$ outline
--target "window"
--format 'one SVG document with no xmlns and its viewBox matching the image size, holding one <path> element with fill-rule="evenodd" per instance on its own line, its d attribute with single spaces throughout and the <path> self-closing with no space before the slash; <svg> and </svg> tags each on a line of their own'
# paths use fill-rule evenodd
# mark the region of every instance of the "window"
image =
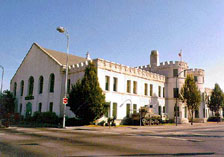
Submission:
<svg viewBox="0 0 224 157">
<path fill-rule="evenodd" d="M 43 85 L 44 81 L 43 76 L 40 76 L 39 81 L 39 94 L 43 93 Z"/>
<path fill-rule="evenodd" d="M 177 106 L 177 117 L 179 117 L 179 106 Z M 174 105 L 174 115 L 176 118 L 176 107 Z"/>
<path fill-rule="evenodd" d="M 184 77 L 186 77 L 186 69 L 184 72 Z"/>
<path fill-rule="evenodd" d="M 20 96 L 23 96 L 24 86 L 24 81 L 22 80 L 20 84 Z"/>
<path fill-rule="evenodd" d="M 50 112 L 53 112 L 53 102 L 50 102 L 49 109 Z"/>
<path fill-rule="evenodd" d="M 163 87 L 163 96 L 165 99 L 165 87 Z"/>
<path fill-rule="evenodd" d="M 110 117 L 110 102 L 106 102 L 109 104 L 106 111 L 105 116 L 106 117 L 108 117 L 106 118 Z"/>
<path fill-rule="evenodd" d="M 113 103 L 113 118 L 117 118 L 117 103 Z"/>
<path fill-rule="evenodd" d="M 194 76 L 194 81 L 197 82 L 198 82 L 198 77 L 196 76 Z"/>
<path fill-rule="evenodd" d="M 197 110 L 195 110 L 195 118 L 199 118 L 199 111 Z"/>
<path fill-rule="evenodd" d="M 161 97 L 161 86 L 158 86 L 158 97 Z"/>
<path fill-rule="evenodd" d="M 39 103 L 38 110 L 40 113 L 42 109 L 42 103 Z"/>
<path fill-rule="evenodd" d="M 133 84 L 133 93 L 136 94 L 137 94 L 137 81 L 134 81 Z"/>
<path fill-rule="evenodd" d="M 178 77 L 178 69 L 173 69 L 173 77 Z"/>
<path fill-rule="evenodd" d="M 129 80 L 127 80 L 127 93 L 130 93 L 131 91 L 131 81 Z"/>
<path fill-rule="evenodd" d="M 153 86 L 154 85 L 150 84 L 150 96 L 154 95 L 153 94 Z"/>
<path fill-rule="evenodd" d="M 33 95 L 34 83 L 34 79 L 31 75 L 28 81 L 28 95 L 31 96 Z"/>
<path fill-rule="evenodd" d="M 165 113 L 165 106 L 163 106 L 163 113 Z"/>
<path fill-rule="evenodd" d="M 54 84 L 55 80 L 55 76 L 52 72 L 52 74 L 50 74 L 50 79 L 49 80 L 50 86 L 50 90 L 49 90 L 52 94 L 54 91 Z"/>
<path fill-rule="evenodd" d="M 133 104 L 133 113 L 136 114 L 137 112 L 137 104 Z"/>
<path fill-rule="evenodd" d="M 173 88 L 173 90 L 174 98 L 178 98 L 179 96 L 179 88 Z"/>
<path fill-rule="evenodd" d="M 105 85 L 105 90 L 109 91 L 109 87 L 110 77 L 108 76 L 106 76 L 105 79 L 106 80 Z"/>
<path fill-rule="evenodd" d="M 113 91 L 117 91 L 117 80 L 118 80 L 115 76 L 113 79 Z"/>
<path fill-rule="evenodd" d="M 203 117 L 206 118 L 205 114 L 205 110 L 207 109 L 203 108 Z"/>
<path fill-rule="evenodd" d="M 184 110 L 185 118 L 187 118 L 187 107 L 185 105 Z"/>
<path fill-rule="evenodd" d="M 150 105 L 150 108 L 153 108 L 153 105 Z"/>
<path fill-rule="evenodd" d="M 19 112 L 21 116 L 22 113 L 22 104 L 20 104 L 20 107 Z"/>
<path fill-rule="evenodd" d="M 144 93 L 147 97 L 148 93 L 148 84 L 146 82 L 144 85 Z"/>
<path fill-rule="evenodd" d="M 14 86 L 14 97 L 16 97 L 17 84 L 15 81 Z"/>
<path fill-rule="evenodd" d="M 158 114 L 161 115 L 161 106 L 158 106 Z"/>
<path fill-rule="evenodd" d="M 67 81 L 67 93 L 71 92 L 70 91 L 70 82 L 71 82 L 69 78 Z"/>
<path fill-rule="evenodd" d="M 126 104 L 126 117 L 129 117 L 130 115 L 130 104 Z"/>
</svg>

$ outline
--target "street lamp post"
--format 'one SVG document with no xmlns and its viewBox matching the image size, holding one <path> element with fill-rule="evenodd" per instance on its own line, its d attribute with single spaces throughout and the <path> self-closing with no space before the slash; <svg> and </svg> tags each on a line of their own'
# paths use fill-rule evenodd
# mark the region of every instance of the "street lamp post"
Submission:
<svg viewBox="0 0 224 157">
<path fill-rule="evenodd" d="M 68 61 L 69 47 L 69 36 L 68 31 L 64 28 L 60 26 L 61 27 L 57 27 L 57 31 L 66 35 L 67 41 L 67 49 L 66 64 L 66 68 L 65 83 L 65 99 L 67 96 L 67 85 L 68 71 Z M 65 128 L 65 116 L 66 104 L 62 104 L 64 105 L 63 118 L 63 128 Z"/>
<path fill-rule="evenodd" d="M 1 87 L 1 92 L 2 94 L 3 86 L 3 81 L 4 71 L 4 67 L 0 65 L 0 68 L 2 68 L 2 74 Z"/>
<path fill-rule="evenodd" d="M 175 108 L 176 122 L 176 127 L 177 125 L 177 117 L 178 113 L 177 108 L 177 101 L 179 92 L 177 90 L 177 81 L 179 77 L 179 75 L 183 72 L 187 71 L 190 69 L 186 69 L 182 71 L 176 75 L 176 101 Z"/>
</svg>

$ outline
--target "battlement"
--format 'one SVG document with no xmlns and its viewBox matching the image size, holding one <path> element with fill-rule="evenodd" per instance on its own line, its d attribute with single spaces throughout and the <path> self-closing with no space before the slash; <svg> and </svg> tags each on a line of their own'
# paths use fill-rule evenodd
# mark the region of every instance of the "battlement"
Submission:
<svg viewBox="0 0 224 157">
<path fill-rule="evenodd" d="M 131 75 L 135 77 L 139 77 L 150 80 L 159 81 L 165 82 L 165 76 L 163 75 L 158 74 L 154 73 L 144 70 L 143 70 L 139 68 L 135 68 L 127 66 L 117 63 L 112 62 L 102 59 L 99 58 L 94 60 L 95 64 L 96 62 L 97 67 L 103 69 L 112 71 L 128 75 Z"/>
<path fill-rule="evenodd" d="M 178 61 L 169 61 L 169 62 L 167 61 L 165 62 L 161 62 L 159 66 L 154 67 L 152 68 L 158 69 L 173 68 L 181 67 L 182 68 L 188 69 L 188 64 L 186 62 Z M 147 70 L 151 69 L 151 65 L 146 65 L 144 66 L 139 66 L 138 68 L 140 69 Z"/>
<path fill-rule="evenodd" d="M 92 63 L 92 60 L 88 60 L 88 61 L 77 63 L 79 64 L 74 64 L 69 66 L 68 69 L 69 69 L 69 73 L 77 72 L 84 71 L 87 66 L 88 66 L 91 61 Z M 62 66 L 63 70 L 66 70 L 66 65 L 64 65 Z"/>
<path fill-rule="evenodd" d="M 166 68 L 175 67 L 176 68 L 177 67 L 188 68 L 188 64 L 186 62 L 178 61 L 168 61 L 170 62 L 167 61 L 165 62 L 161 62 L 159 66 L 156 67 L 161 68 Z"/>
<path fill-rule="evenodd" d="M 203 69 L 199 69 L 195 68 L 193 69 L 189 69 L 187 72 L 187 73 L 195 75 L 204 76 L 204 70 Z"/>
</svg>

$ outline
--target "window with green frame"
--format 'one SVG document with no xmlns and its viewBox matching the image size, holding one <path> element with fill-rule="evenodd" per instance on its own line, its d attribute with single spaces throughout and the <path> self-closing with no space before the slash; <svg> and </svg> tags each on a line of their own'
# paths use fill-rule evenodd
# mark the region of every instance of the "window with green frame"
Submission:
<svg viewBox="0 0 224 157">
<path fill-rule="evenodd" d="M 153 86 L 154 85 L 150 84 L 150 96 L 153 96 Z"/>
<path fill-rule="evenodd" d="M 161 86 L 158 86 L 158 97 L 161 97 Z"/>
<path fill-rule="evenodd" d="M 136 114 L 137 112 L 137 104 L 133 104 L 133 113 Z"/>
<path fill-rule="evenodd" d="M 108 104 L 105 114 L 105 117 L 108 117 L 106 118 L 110 117 L 110 102 L 107 102 Z"/>
<path fill-rule="evenodd" d="M 117 118 L 117 103 L 113 103 L 113 118 Z"/>
<path fill-rule="evenodd" d="M 110 81 L 110 77 L 109 76 L 105 76 L 105 90 L 109 91 Z"/>
<path fill-rule="evenodd" d="M 23 96 L 24 86 L 24 81 L 22 80 L 20 84 L 20 96 Z"/>
<path fill-rule="evenodd" d="M 16 98 L 16 96 L 17 84 L 15 81 L 14 86 L 14 93 L 13 93 Z"/>
<path fill-rule="evenodd" d="M 131 93 L 131 80 L 127 80 L 127 93 Z"/>
<path fill-rule="evenodd" d="M 38 110 L 40 113 L 42 109 L 42 103 L 39 103 Z"/>
<path fill-rule="evenodd" d="M 126 117 L 129 117 L 130 115 L 130 104 L 126 104 Z"/>
<path fill-rule="evenodd" d="M 146 82 L 144 85 L 144 93 L 147 97 L 148 93 L 148 84 Z"/>
<path fill-rule="evenodd" d="M 28 96 L 32 96 L 33 94 L 34 84 L 34 80 L 33 76 L 30 76 L 28 83 Z"/>
<path fill-rule="evenodd" d="M 53 112 L 53 102 L 50 102 L 49 108 L 49 112 Z"/>
<path fill-rule="evenodd" d="M 50 82 L 50 87 L 49 92 L 53 93 L 54 92 L 54 88 L 55 76 L 52 72 L 50 75 L 49 84 Z"/>
<path fill-rule="evenodd" d="M 44 80 L 43 76 L 40 76 L 39 81 L 39 94 L 43 93 L 43 88 Z"/>
</svg>

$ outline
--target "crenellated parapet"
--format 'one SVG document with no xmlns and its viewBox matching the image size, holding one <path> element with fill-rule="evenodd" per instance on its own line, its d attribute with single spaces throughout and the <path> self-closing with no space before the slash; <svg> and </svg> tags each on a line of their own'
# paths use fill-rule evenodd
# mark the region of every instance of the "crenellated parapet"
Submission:
<svg viewBox="0 0 224 157">
<path fill-rule="evenodd" d="M 124 74 L 129 75 L 136 77 L 138 77 L 150 80 L 159 81 L 165 82 L 165 76 L 154 73 L 144 70 L 143 70 L 139 68 L 135 68 L 131 67 L 116 63 L 112 62 L 103 59 L 97 58 L 99 59 L 95 59 L 94 62 L 98 68 L 107 70 L 115 72 Z"/>
<path fill-rule="evenodd" d="M 88 66 L 91 61 L 92 63 L 92 60 L 86 60 L 88 61 L 77 63 L 79 64 L 74 64 L 69 66 L 68 69 L 69 69 L 69 73 L 74 73 L 84 71 L 87 66 Z M 65 72 L 66 69 L 66 66 L 64 66 L 66 65 L 62 66 L 62 68 Z"/>
<path fill-rule="evenodd" d="M 186 72 L 189 74 L 192 74 L 198 76 L 204 76 L 205 74 L 203 69 L 199 69 L 195 68 L 196 69 L 190 69 Z"/>
<path fill-rule="evenodd" d="M 186 62 L 178 61 L 165 61 L 167 62 L 162 62 L 158 65 L 160 66 L 153 67 L 153 69 L 163 69 L 172 68 L 176 68 L 180 67 L 184 69 L 188 69 L 188 64 Z M 139 66 L 138 68 L 145 70 L 149 70 L 150 71 L 152 67 L 150 65 L 147 65 L 143 66 Z"/>
</svg>

